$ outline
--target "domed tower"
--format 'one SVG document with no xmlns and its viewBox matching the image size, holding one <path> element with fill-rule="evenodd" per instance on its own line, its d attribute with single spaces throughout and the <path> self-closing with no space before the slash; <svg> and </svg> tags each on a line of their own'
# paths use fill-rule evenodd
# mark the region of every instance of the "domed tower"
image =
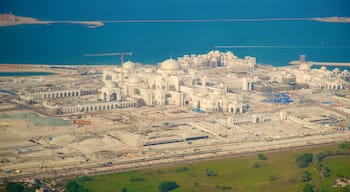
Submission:
<svg viewBox="0 0 350 192">
<path fill-rule="evenodd" d="M 113 74 L 109 71 L 104 71 L 103 74 L 103 80 L 104 86 L 99 90 L 100 94 L 100 99 L 104 101 L 117 101 L 121 100 L 121 89 L 118 87 L 117 82 L 115 82 L 113 78 Z"/>
<path fill-rule="evenodd" d="M 134 70 L 136 67 L 135 63 L 131 61 L 128 61 L 124 63 L 122 67 L 123 70 L 130 71 Z"/>
<path fill-rule="evenodd" d="M 168 59 L 164 61 L 161 64 L 161 65 L 160 69 L 166 71 L 176 71 L 181 70 L 181 66 L 180 65 L 176 60 L 172 59 Z"/>
<path fill-rule="evenodd" d="M 177 61 L 173 59 L 168 59 L 164 61 L 160 64 L 160 68 L 158 69 L 158 73 L 167 74 L 176 74 L 182 71 L 181 66 L 178 62 L 179 61 Z"/>
</svg>

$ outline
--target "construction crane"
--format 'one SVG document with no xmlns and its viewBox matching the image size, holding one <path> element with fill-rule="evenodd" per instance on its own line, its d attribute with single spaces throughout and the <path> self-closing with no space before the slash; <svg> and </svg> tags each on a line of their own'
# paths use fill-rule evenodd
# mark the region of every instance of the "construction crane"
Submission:
<svg viewBox="0 0 350 192">
<path fill-rule="evenodd" d="M 125 55 L 132 56 L 133 52 L 118 52 L 116 53 L 115 54 L 115 55 L 119 55 L 120 56 L 121 64 L 122 66 L 124 62 L 124 57 Z"/>
<path fill-rule="evenodd" d="M 124 57 L 125 55 L 132 56 L 133 52 L 114 52 L 112 53 L 105 53 L 89 54 L 84 54 L 84 56 L 94 57 L 113 56 L 120 56 L 121 64 L 121 66 L 124 62 Z"/>
</svg>

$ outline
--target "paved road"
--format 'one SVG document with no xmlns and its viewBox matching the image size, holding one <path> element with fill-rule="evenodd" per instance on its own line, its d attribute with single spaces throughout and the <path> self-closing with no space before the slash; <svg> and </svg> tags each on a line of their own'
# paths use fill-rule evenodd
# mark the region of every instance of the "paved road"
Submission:
<svg viewBox="0 0 350 192">
<path fill-rule="evenodd" d="M 211 160 L 228 158 L 251 155 L 263 152 L 265 153 L 299 149 L 316 147 L 332 145 L 340 142 L 338 141 L 332 141 L 334 142 L 312 143 L 301 146 L 275 146 L 276 144 L 267 145 L 260 149 L 253 146 L 243 148 L 244 146 L 238 151 L 237 150 L 223 151 L 222 148 L 208 149 L 202 149 L 198 151 L 194 152 L 190 152 L 181 154 L 173 154 L 165 155 L 154 157 L 148 157 L 137 159 L 112 162 L 111 164 L 103 164 L 87 165 L 78 167 L 74 167 L 57 170 L 49 170 L 41 172 L 24 174 L 9 176 L 6 178 L 9 180 L 21 180 L 31 178 L 41 178 L 45 177 L 50 178 L 56 178 L 60 179 L 65 178 L 72 178 L 78 175 L 83 175 L 86 170 L 89 175 L 98 175 L 119 172 L 123 172 L 127 171 L 136 170 L 148 168 L 160 167 L 177 164 Z M 152 164 L 146 163 L 152 161 L 157 161 L 158 159 L 163 161 Z M 203 158 L 201 155 L 208 155 L 212 155 Z M 101 170 L 101 169 L 109 168 L 106 170 Z M 133 167 L 125 167 L 131 165 Z M 140 165 L 141 162 L 144 165 Z M 121 168 L 122 165 L 125 168 Z M 271 147 L 276 147 L 274 148 L 268 148 Z M 287 143 L 283 145 L 287 145 Z"/>
</svg>

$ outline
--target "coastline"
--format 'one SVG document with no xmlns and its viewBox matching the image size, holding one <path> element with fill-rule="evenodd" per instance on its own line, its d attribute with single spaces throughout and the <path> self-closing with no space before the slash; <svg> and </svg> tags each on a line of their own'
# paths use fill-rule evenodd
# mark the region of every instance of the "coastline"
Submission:
<svg viewBox="0 0 350 192">
<path fill-rule="evenodd" d="M 51 23 L 47 21 L 41 21 L 37 19 L 29 17 L 16 16 L 15 19 L 15 21 L 13 22 L 0 21 L 0 27 L 11 26 L 15 25 L 30 24 L 45 24 L 47 25 Z"/>
<path fill-rule="evenodd" d="M 350 18 L 348 17 L 341 17 L 333 16 L 335 17 L 330 17 L 318 18 L 314 18 L 311 20 L 322 22 L 337 23 L 350 23 Z"/>
<path fill-rule="evenodd" d="M 87 26 L 89 28 L 95 28 L 104 26 L 104 23 L 101 21 L 43 21 L 35 18 L 19 16 L 14 16 L 14 21 L 12 21 L 0 20 L 0 27 L 12 26 L 16 25 L 31 24 L 41 24 L 48 25 L 56 23 L 62 23 L 75 24 L 79 24 Z"/>
<path fill-rule="evenodd" d="M 0 64 L 0 72 L 21 72 L 32 71 L 36 71 L 40 72 L 41 71 L 46 72 L 50 69 L 49 68 L 47 65 L 29 64 Z"/>
<path fill-rule="evenodd" d="M 0 73 L 7 73 L 5 72 L 12 73 L 49 73 L 52 75 L 62 75 L 66 73 L 68 71 L 64 70 L 58 70 L 50 67 L 50 65 L 28 64 L 0 64 Z M 1 76 L 4 77 L 8 77 L 6 76 Z"/>
<path fill-rule="evenodd" d="M 76 21 L 72 20 L 60 21 L 43 21 L 35 18 L 20 16 L 16 16 L 12 15 L 15 21 L 0 20 L 0 27 L 4 27 L 9 26 L 27 24 L 46 24 L 46 25 L 58 23 L 75 24 L 79 24 L 87 26 L 89 28 L 94 28 L 103 27 L 107 23 L 175 23 L 208 22 L 240 22 L 263 21 L 277 21 L 294 20 L 298 21 L 299 20 L 308 20 L 321 22 L 340 23 L 350 23 L 350 17 L 340 17 L 336 16 L 330 17 L 325 17 L 303 18 L 262 18 L 240 19 L 204 19 L 182 20 L 112 20 L 90 21 Z"/>
</svg>

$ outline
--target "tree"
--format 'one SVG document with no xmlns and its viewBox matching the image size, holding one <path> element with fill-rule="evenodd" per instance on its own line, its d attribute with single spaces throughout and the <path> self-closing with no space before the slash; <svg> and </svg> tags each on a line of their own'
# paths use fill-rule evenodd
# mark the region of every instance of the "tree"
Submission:
<svg viewBox="0 0 350 192">
<path fill-rule="evenodd" d="M 278 178 L 278 176 L 272 175 L 274 176 L 270 176 L 269 180 L 272 181 L 279 179 Z"/>
<path fill-rule="evenodd" d="M 296 161 L 297 165 L 302 168 L 305 168 L 306 167 L 312 162 L 313 158 L 313 154 L 311 153 L 305 153 L 302 155 L 297 156 Z"/>
<path fill-rule="evenodd" d="M 12 182 L 8 182 L 10 183 L 7 183 L 5 188 L 6 190 L 6 192 L 23 192 L 24 190 L 24 186 L 18 183 Z"/>
<path fill-rule="evenodd" d="M 304 182 L 310 181 L 312 179 L 311 174 L 310 172 L 306 171 L 304 171 L 301 177 L 301 181 Z"/>
<path fill-rule="evenodd" d="M 267 160 L 267 158 L 263 153 L 259 153 L 258 156 L 259 160 Z"/>
<path fill-rule="evenodd" d="M 128 192 L 128 189 L 127 188 L 123 188 L 122 190 L 121 188 L 121 192 Z"/>
<path fill-rule="evenodd" d="M 217 171 L 211 170 L 206 169 L 205 175 L 209 177 L 216 176 L 219 174 L 216 172 Z"/>
<path fill-rule="evenodd" d="M 306 183 L 303 189 L 303 192 L 314 192 L 313 186 L 311 184 L 307 183 L 307 185 Z"/>
<path fill-rule="evenodd" d="M 329 177 L 331 172 L 329 168 L 327 167 L 323 167 L 322 170 L 323 176 L 328 177 Z"/>
<path fill-rule="evenodd" d="M 79 187 L 79 184 L 75 181 L 69 181 L 66 185 L 65 189 L 66 189 L 67 192 L 77 192 Z"/>
<path fill-rule="evenodd" d="M 259 162 L 255 162 L 252 166 L 254 168 L 259 168 L 261 166 Z"/>
<path fill-rule="evenodd" d="M 65 191 L 68 192 L 88 192 L 90 191 L 86 188 L 80 185 L 75 181 L 70 181 L 66 184 Z"/>
<path fill-rule="evenodd" d="M 179 187 L 180 187 L 177 183 L 172 181 L 167 181 L 169 182 L 162 182 L 159 186 L 159 190 L 162 192 L 168 192 L 173 190 Z"/>
</svg>

